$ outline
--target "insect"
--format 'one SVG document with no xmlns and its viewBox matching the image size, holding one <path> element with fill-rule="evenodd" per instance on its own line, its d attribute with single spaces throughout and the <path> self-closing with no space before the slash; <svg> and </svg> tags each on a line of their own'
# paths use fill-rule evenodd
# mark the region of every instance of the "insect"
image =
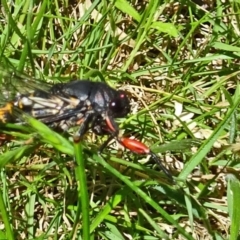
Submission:
<svg viewBox="0 0 240 240">
<path fill-rule="evenodd" d="M 146 155 L 150 154 L 154 160 L 168 177 L 172 180 L 172 176 L 162 164 L 158 156 L 154 153 L 144 144 L 137 140 L 119 136 L 119 125 L 115 122 L 115 118 L 125 117 L 130 111 L 130 103 L 126 93 L 120 90 L 115 90 L 105 83 L 101 82 L 94 82 L 87 80 L 77 80 L 66 83 L 60 83 L 53 85 L 40 84 L 41 82 L 30 79 L 25 76 L 12 75 L 4 73 L 1 78 L 2 84 L 5 87 L 2 93 L 4 97 L 8 99 L 8 102 L 0 108 L 0 122 L 4 123 L 13 122 L 21 122 L 21 119 L 15 116 L 14 112 L 20 110 L 41 121 L 54 129 L 59 129 L 66 131 L 71 127 L 80 125 L 75 135 L 80 138 L 90 129 L 98 135 L 109 135 L 108 139 L 100 148 L 100 152 L 104 149 L 112 139 L 116 139 L 120 144 L 134 153 Z"/>
</svg>

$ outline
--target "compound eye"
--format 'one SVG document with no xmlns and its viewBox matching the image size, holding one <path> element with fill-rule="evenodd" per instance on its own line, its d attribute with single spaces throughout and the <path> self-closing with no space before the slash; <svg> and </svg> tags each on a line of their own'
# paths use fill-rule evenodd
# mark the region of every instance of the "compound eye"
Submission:
<svg viewBox="0 0 240 240">
<path fill-rule="evenodd" d="M 113 117 L 122 117 L 126 116 L 129 112 L 130 110 L 130 106 L 129 99 L 127 97 L 126 93 L 122 91 L 117 92 L 119 93 L 118 96 L 111 101 L 109 107 L 113 115 Z"/>
</svg>

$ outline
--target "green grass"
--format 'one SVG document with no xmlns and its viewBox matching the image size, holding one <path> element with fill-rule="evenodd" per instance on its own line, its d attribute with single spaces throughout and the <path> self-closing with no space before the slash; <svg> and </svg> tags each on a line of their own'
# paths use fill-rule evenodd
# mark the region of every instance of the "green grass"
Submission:
<svg viewBox="0 0 240 240">
<path fill-rule="evenodd" d="M 132 108 L 131 112 L 127 117 L 118 120 L 123 135 L 139 139 L 160 156 L 164 164 L 174 176 L 176 184 L 172 184 L 153 162 L 145 156 L 140 156 L 121 149 L 117 143 L 111 143 L 100 156 L 97 151 L 107 137 L 98 137 L 91 133 L 86 134 L 83 141 L 79 143 L 66 134 L 58 133 L 34 119 L 26 118 L 26 126 L 7 124 L 1 126 L 1 136 L 7 133 L 12 136 L 11 141 L 3 142 L 1 146 L 0 165 L 0 227 L 0 239 L 178 239 L 238 239 L 240 218 L 239 199 L 240 186 L 239 179 L 239 107 L 240 97 L 239 74 L 239 20 L 240 6 L 237 1 L 226 2 L 216 1 L 213 6 L 209 3 L 198 5 L 190 1 L 126 1 L 122 0 L 110 1 L 83 1 L 86 3 L 43 0 L 41 3 L 20 0 L 13 2 L 3 0 L 1 9 L 0 60 L 2 69 L 9 69 L 10 73 L 17 71 L 26 73 L 31 77 L 52 83 L 64 82 L 74 79 L 90 79 L 94 81 L 103 81 L 116 88 L 120 88 L 128 92 Z M 77 130 L 71 129 L 70 134 Z"/>
</svg>

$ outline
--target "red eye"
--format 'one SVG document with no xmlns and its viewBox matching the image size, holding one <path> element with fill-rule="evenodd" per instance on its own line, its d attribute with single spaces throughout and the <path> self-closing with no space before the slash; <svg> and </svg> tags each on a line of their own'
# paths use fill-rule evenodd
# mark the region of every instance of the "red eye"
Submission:
<svg viewBox="0 0 240 240">
<path fill-rule="evenodd" d="M 129 99 L 127 97 L 126 93 L 122 91 L 118 91 L 119 95 L 110 102 L 109 108 L 111 111 L 113 115 L 113 117 L 122 117 L 126 116 L 129 112 L 130 110 L 130 106 Z"/>
</svg>

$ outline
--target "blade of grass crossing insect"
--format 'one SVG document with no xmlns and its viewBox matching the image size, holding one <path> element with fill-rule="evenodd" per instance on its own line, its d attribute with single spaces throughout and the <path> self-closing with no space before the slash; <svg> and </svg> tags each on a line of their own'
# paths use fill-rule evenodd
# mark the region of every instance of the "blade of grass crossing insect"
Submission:
<svg viewBox="0 0 240 240">
<path fill-rule="evenodd" d="M 116 177 L 120 179 L 123 182 L 131 189 L 135 192 L 150 205 L 160 213 L 165 219 L 176 227 L 179 232 L 180 233 L 188 239 L 192 239 L 193 240 L 192 236 L 187 233 L 171 216 L 152 199 L 143 191 L 138 187 L 130 180 L 115 169 L 111 166 L 101 157 L 97 155 L 94 155 L 93 158 L 106 169 Z"/>
<path fill-rule="evenodd" d="M 52 146 L 61 152 L 64 153 L 68 154 L 72 156 L 74 151 L 71 143 L 59 134 L 54 131 L 47 126 L 43 123 L 35 119 L 28 116 L 25 116 L 25 121 L 29 123 L 37 132 L 42 138 L 44 142 L 51 144 Z"/>
<path fill-rule="evenodd" d="M 89 200 L 88 193 L 86 176 L 85 171 L 85 163 L 82 150 L 82 146 L 80 141 L 81 140 L 76 137 L 74 139 L 74 150 L 76 163 L 77 165 L 75 173 L 76 174 L 76 178 L 78 182 L 78 206 L 75 222 L 72 233 L 74 233 L 74 230 L 79 222 L 80 212 L 82 212 L 82 231 L 82 239 L 86 239 L 86 240 L 90 239 L 90 230 L 89 209 Z M 80 208 L 79 204 L 82 204 Z"/>
</svg>

